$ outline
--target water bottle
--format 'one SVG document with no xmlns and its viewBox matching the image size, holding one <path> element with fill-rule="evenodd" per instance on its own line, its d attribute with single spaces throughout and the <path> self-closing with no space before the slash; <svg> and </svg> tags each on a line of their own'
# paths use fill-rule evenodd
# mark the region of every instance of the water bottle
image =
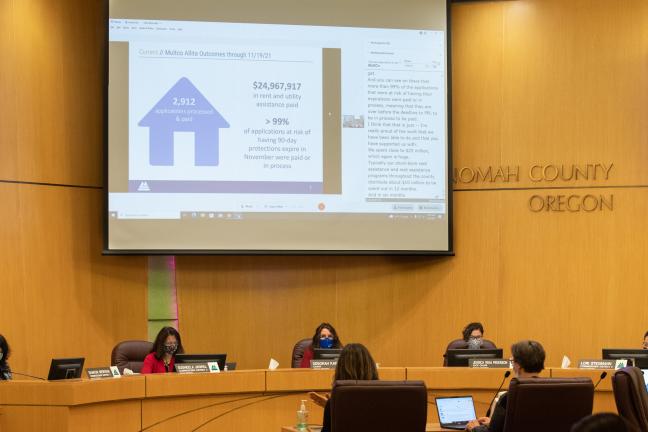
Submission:
<svg viewBox="0 0 648 432">
<path fill-rule="evenodd" d="M 308 421 L 308 412 L 306 408 L 306 400 L 301 400 L 300 408 L 297 412 L 297 420 L 296 429 L 299 431 L 307 431 Z"/>
</svg>

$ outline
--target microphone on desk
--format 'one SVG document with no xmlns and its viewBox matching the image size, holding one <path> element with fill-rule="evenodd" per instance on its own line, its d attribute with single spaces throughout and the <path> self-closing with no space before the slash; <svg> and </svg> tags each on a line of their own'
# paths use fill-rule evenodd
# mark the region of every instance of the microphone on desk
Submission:
<svg viewBox="0 0 648 432">
<path fill-rule="evenodd" d="M 594 391 L 595 390 L 602 380 L 607 376 L 607 372 L 605 371 L 603 372 L 602 372 L 598 381 L 594 387 Z"/>
<path fill-rule="evenodd" d="M 46 379 L 44 378 L 31 375 L 22 373 L 16 372 L 12 370 L 10 373 L 13 375 L 17 375 L 31 378 L 39 380 L 42 380 L 46 381 Z"/>
<path fill-rule="evenodd" d="M 491 413 L 491 408 L 494 401 L 504 384 L 507 378 L 510 376 L 511 372 L 510 370 L 507 370 L 504 375 L 504 377 L 499 387 L 495 393 L 490 403 L 489 402 L 489 407 L 486 413 L 486 417 L 489 417 Z"/>
</svg>

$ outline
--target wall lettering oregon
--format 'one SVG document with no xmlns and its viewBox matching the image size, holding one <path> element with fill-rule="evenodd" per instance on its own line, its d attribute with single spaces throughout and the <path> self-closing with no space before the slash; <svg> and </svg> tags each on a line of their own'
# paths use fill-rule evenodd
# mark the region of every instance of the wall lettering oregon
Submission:
<svg viewBox="0 0 648 432">
<path fill-rule="evenodd" d="M 539 184 L 548 183 L 547 187 L 552 186 L 573 184 L 575 188 L 579 187 L 575 182 L 584 181 L 591 181 L 603 182 L 609 180 L 614 166 L 614 163 L 589 163 L 585 164 L 535 164 L 529 167 L 523 167 L 516 165 L 507 165 L 480 167 L 462 167 L 454 169 L 453 184 L 507 184 L 520 182 L 521 177 L 526 176 L 531 182 Z M 529 198 L 528 206 L 531 212 L 585 212 L 612 211 L 614 207 L 614 194 L 589 193 L 534 194 Z"/>
</svg>

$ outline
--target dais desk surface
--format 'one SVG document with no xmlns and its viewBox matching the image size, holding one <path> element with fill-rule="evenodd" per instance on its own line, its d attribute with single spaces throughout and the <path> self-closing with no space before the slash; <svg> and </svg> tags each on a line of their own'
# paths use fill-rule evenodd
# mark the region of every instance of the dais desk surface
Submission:
<svg viewBox="0 0 648 432">
<path fill-rule="evenodd" d="M 211 374 L 180 375 L 176 374 L 139 375 L 92 381 L 85 379 L 50 382 L 45 381 L 17 380 L 0 383 L 0 431 L 87 431 L 90 424 L 93 431 L 142 431 L 161 432 L 247 430 L 277 432 L 287 425 L 294 424 L 296 412 L 302 399 L 308 399 L 308 391 L 329 391 L 333 380 L 333 370 L 281 369 L 275 371 L 263 370 L 243 370 Z M 505 370 L 500 369 L 384 367 L 379 369 L 380 378 L 386 380 L 424 380 L 430 398 L 449 395 L 470 394 L 474 397 L 478 415 L 483 415 L 495 391 L 502 381 Z M 613 372 L 608 370 L 608 376 L 596 389 L 594 411 L 616 411 L 610 378 Z M 597 382 L 602 370 L 546 369 L 545 376 L 564 377 L 586 376 Z M 321 422 L 323 409 L 309 402 L 310 420 L 313 424 Z M 438 420 L 436 409 L 428 409 L 428 421 L 432 428 Z"/>
</svg>

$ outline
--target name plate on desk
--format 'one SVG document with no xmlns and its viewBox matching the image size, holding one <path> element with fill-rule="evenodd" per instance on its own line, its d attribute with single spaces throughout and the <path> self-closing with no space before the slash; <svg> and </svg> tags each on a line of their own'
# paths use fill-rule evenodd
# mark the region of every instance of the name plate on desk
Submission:
<svg viewBox="0 0 648 432">
<path fill-rule="evenodd" d="M 337 359 L 316 359 L 318 360 L 313 359 L 312 361 L 311 359 L 311 369 L 335 369 L 337 364 Z"/>
<path fill-rule="evenodd" d="M 85 370 L 89 379 L 94 380 L 92 379 L 114 378 L 118 378 L 121 376 L 119 370 L 116 365 L 111 367 L 89 368 Z"/>
<path fill-rule="evenodd" d="M 588 360 L 579 360 L 579 369 L 619 369 L 627 366 L 627 360 L 617 359 L 607 359 L 603 360 L 599 359 L 592 359 Z"/>
<path fill-rule="evenodd" d="M 175 366 L 176 372 L 181 374 L 204 373 L 216 373 L 221 372 L 217 362 L 207 362 L 205 363 L 176 363 Z"/>
<path fill-rule="evenodd" d="M 474 359 L 472 358 L 467 361 L 470 368 L 512 368 L 512 364 L 509 360 L 501 359 Z"/>
</svg>

